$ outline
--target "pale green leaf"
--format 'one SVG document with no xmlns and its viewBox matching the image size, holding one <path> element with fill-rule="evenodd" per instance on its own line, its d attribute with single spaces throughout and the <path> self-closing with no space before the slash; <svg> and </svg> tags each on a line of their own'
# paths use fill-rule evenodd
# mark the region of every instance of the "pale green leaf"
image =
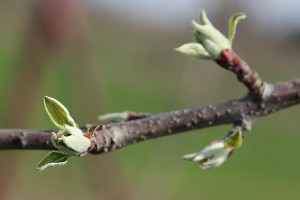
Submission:
<svg viewBox="0 0 300 200">
<path fill-rule="evenodd" d="M 204 9 L 202 9 L 200 15 L 200 21 L 202 25 L 211 24 L 211 23 L 208 18 Z"/>
<path fill-rule="evenodd" d="M 212 59 L 211 55 L 207 51 L 201 44 L 195 43 L 187 43 L 175 49 L 174 50 L 178 52 L 187 56 L 188 56 L 200 59 Z"/>
<path fill-rule="evenodd" d="M 203 43 L 204 38 L 205 39 L 210 40 L 215 43 L 220 47 L 220 50 L 227 49 L 225 48 L 230 48 L 230 44 L 228 39 L 218 30 L 211 24 L 209 24 L 201 25 L 196 22 L 193 19 L 192 24 L 193 28 L 194 27 L 196 33 L 194 33 L 194 35 L 196 39 L 196 41 L 203 45 L 205 49 L 209 51 Z"/>
<path fill-rule="evenodd" d="M 54 167 L 64 165 L 67 163 L 67 159 L 69 156 L 59 152 L 51 152 L 47 155 L 38 163 L 37 168 L 38 171 L 42 171 L 50 167 Z"/>
<path fill-rule="evenodd" d="M 51 139 L 52 142 L 55 147 L 66 155 L 70 155 L 77 156 L 81 154 L 79 153 L 78 152 L 71 149 L 64 144 L 61 137 L 63 136 L 61 134 L 60 136 L 60 140 L 58 140 L 57 134 L 53 133 L 52 132 Z"/>
<path fill-rule="evenodd" d="M 235 35 L 236 29 L 238 23 L 241 19 L 245 19 L 246 17 L 245 13 L 237 13 L 233 15 L 229 20 L 229 26 L 228 30 L 229 32 L 228 36 L 230 44 L 231 48 L 232 47 L 232 43 Z"/>
<path fill-rule="evenodd" d="M 210 54 L 211 56 L 214 60 L 218 60 L 223 49 L 224 51 L 224 48 L 217 43 L 214 42 L 214 41 L 206 39 L 205 37 L 202 41 L 203 45 Z"/>
<path fill-rule="evenodd" d="M 76 127 L 71 126 L 64 124 L 63 126 L 65 130 L 63 133 L 63 135 L 70 135 L 83 136 L 83 131 L 80 129 Z"/>
<path fill-rule="evenodd" d="M 91 141 L 87 138 L 83 136 L 73 135 L 69 135 L 71 136 L 62 136 L 63 143 L 67 146 L 66 147 L 75 152 L 76 152 L 76 155 L 80 155 L 87 151 L 88 149 L 91 145 Z M 64 150 L 62 149 L 61 149 L 62 151 Z"/>
<path fill-rule="evenodd" d="M 45 108 L 49 116 L 52 121 L 59 129 L 64 130 L 64 124 L 66 124 L 73 127 L 77 127 L 76 123 L 75 122 L 72 117 L 71 117 L 69 112 L 60 102 L 53 98 L 45 96 L 44 101 Z"/>
</svg>

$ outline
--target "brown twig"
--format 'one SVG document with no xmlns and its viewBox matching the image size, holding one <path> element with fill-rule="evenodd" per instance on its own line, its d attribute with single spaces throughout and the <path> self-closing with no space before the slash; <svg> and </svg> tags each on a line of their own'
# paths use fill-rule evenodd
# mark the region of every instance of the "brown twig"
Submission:
<svg viewBox="0 0 300 200">
<path fill-rule="evenodd" d="M 300 103 L 300 79 L 293 81 L 271 84 L 272 90 L 269 95 L 262 99 L 254 98 L 249 94 L 243 98 L 229 101 L 224 103 L 164 113 L 154 115 L 144 118 L 121 123 L 116 123 L 103 126 L 96 132 L 94 140 L 95 147 L 90 153 L 99 153 L 108 152 L 140 141 L 184 132 L 195 129 L 198 129 L 225 124 L 238 124 L 243 125 L 245 129 L 248 129 L 247 124 L 253 120 L 275 112 L 280 110 Z M 50 135 L 51 131 L 47 130 L 0 130 L 0 149 L 4 150 L 11 149 L 35 149 L 44 150 L 55 149 L 50 141 Z M 82 128 L 86 131 L 86 126 Z"/>
<path fill-rule="evenodd" d="M 249 95 L 255 98 L 263 98 L 269 94 L 272 87 L 262 79 L 256 71 L 250 68 L 250 66 L 238 56 L 235 52 L 230 49 L 226 49 L 221 52 L 220 59 L 216 61 L 221 67 L 230 71 L 231 71 L 237 75 L 238 80 L 244 84 L 248 89 L 249 91 Z"/>
</svg>

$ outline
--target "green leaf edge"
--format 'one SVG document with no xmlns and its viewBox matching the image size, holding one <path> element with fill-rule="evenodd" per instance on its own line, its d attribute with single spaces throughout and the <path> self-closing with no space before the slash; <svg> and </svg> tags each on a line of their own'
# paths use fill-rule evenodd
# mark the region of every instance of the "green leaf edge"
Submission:
<svg viewBox="0 0 300 200">
<path fill-rule="evenodd" d="M 62 104 L 57 100 L 51 97 L 45 96 L 44 99 L 44 105 L 47 113 L 51 120 L 55 125 L 57 127 L 62 130 L 64 130 L 64 126 L 62 125 L 66 124 L 70 126 L 77 127 L 78 127 L 74 120 L 70 115 L 69 111 L 67 110 L 63 104 Z"/>
<path fill-rule="evenodd" d="M 186 56 L 192 57 L 198 59 L 208 59 L 206 60 L 212 59 L 212 57 L 209 52 L 207 52 L 203 46 L 204 45 L 202 45 L 198 43 L 187 43 L 179 47 L 174 49 L 177 52 L 182 54 Z"/>
<path fill-rule="evenodd" d="M 204 25 L 208 24 L 212 25 L 206 14 L 206 13 L 205 9 L 202 9 L 200 13 L 200 14 L 199 18 L 202 25 Z"/>
<path fill-rule="evenodd" d="M 229 41 L 231 48 L 232 46 L 233 40 L 236 32 L 236 28 L 239 21 L 246 18 L 246 14 L 241 12 L 237 13 L 236 13 L 230 17 L 229 21 L 228 36 Z"/>
<path fill-rule="evenodd" d="M 67 163 L 67 160 L 69 156 L 62 153 L 61 152 L 53 151 L 46 155 L 37 165 L 37 170 L 39 171 L 43 171 L 48 168 L 53 167 L 64 165 Z"/>
<path fill-rule="evenodd" d="M 243 136 L 242 131 L 241 129 L 237 129 L 226 138 L 225 137 L 226 146 L 229 147 L 237 148 L 241 146 L 242 146 L 243 140 Z"/>
</svg>

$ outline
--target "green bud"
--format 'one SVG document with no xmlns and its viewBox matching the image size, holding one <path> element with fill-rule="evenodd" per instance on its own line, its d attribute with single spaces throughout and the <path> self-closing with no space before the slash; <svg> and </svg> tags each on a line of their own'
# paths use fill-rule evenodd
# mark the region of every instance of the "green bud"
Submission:
<svg viewBox="0 0 300 200">
<path fill-rule="evenodd" d="M 67 158 L 70 156 L 83 156 L 87 154 L 92 145 L 92 143 L 88 137 L 92 136 L 97 127 L 98 126 L 92 126 L 89 130 L 88 136 L 85 136 L 82 130 L 78 128 L 78 126 L 70 115 L 67 109 L 58 101 L 50 97 L 45 97 L 44 102 L 45 107 L 48 114 L 53 123 L 60 129 L 58 133 L 51 133 L 51 140 L 54 146 L 62 152 L 51 152 L 39 162 L 37 168 L 40 172 L 47 168 L 57 166 L 63 165 L 67 163 Z"/>
<path fill-rule="evenodd" d="M 102 115 L 98 116 L 98 120 L 102 123 L 100 124 L 105 124 L 119 122 L 127 121 L 129 116 L 130 115 L 126 112 L 117 112 L 115 113 L 109 113 Z"/>
<path fill-rule="evenodd" d="M 222 33 L 213 26 L 206 15 L 205 10 L 202 10 L 200 14 L 200 24 L 194 21 L 191 21 L 195 31 L 194 36 L 197 43 L 190 43 L 180 46 L 174 50 L 178 52 L 195 58 L 203 59 L 207 59 L 218 60 L 222 51 L 226 49 L 232 49 L 232 41 L 234 37 L 236 31 L 236 27 L 239 20 L 247 17 L 242 13 L 238 13 L 231 17 L 229 23 L 229 39 L 225 37 Z"/>
<path fill-rule="evenodd" d="M 52 134 L 52 141 L 53 145 L 66 155 L 71 155 L 78 156 L 83 154 L 88 150 L 91 145 L 91 141 L 86 137 L 84 136 L 82 131 L 78 128 L 69 126 L 68 125 L 64 125 L 65 131 L 57 134 L 53 133 Z"/>
<path fill-rule="evenodd" d="M 200 37 L 201 38 L 210 40 L 215 43 L 219 46 L 223 48 L 223 49 L 230 48 L 230 45 L 228 39 L 211 24 L 200 24 L 196 23 L 193 19 L 192 24 L 195 30 L 196 33 L 197 31 Z"/>
</svg>

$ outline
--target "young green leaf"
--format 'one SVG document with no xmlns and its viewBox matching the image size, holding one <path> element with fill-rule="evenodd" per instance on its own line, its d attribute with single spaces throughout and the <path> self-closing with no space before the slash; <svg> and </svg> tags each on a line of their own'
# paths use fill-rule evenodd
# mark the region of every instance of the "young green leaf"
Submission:
<svg viewBox="0 0 300 200">
<path fill-rule="evenodd" d="M 245 19 L 246 17 L 247 16 L 243 13 L 238 13 L 234 14 L 234 15 L 230 17 L 229 21 L 229 25 L 228 32 L 229 30 L 228 38 L 231 46 L 232 48 L 232 43 L 235 35 L 236 29 L 238 23 L 241 19 Z"/>
<path fill-rule="evenodd" d="M 175 51 L 185 55 L 188 56 L 199 59 L 212 59 L 212 57 L 208 51 L 203 47 L 203 45 L 196 43 L 187 43 L 173 50 L 175 50 Z"/>
<path fill-rule="evenodd" d="M 54 167 L 64 165 L 67 163 L 67 159 L 69 156 L 59 152 L 51 152 L 47 155 L 38 163 L 37 168 L 38 171 L 42 171 L 50 167 Z"/>
<path fill-rule="evenodd" d="M 49 116 L 52 121 L 59 129 L 64 130 L 64 126 L 62 125 L 66 124 L 73 127 L 77 127 L 77 126 L 74 120 L 70 115 L 69 112 L 60 102 L 53 98 L 45 96 L 44 101 L 45 108 Z"/>
<path fill-rule="evenodd" d="M 204 9 L 202 9 L 200 13 L 200 21 L 202 25 L 207 25 L 207 24 L 211 25 L 211 23 L 208 18 Z"/>
<path fill-rule="evenodd" d="M 59 150 L 64 154 L 67 155 L 72 156 L 70 155 L 77 156 L 81 154 L 79 153 L 78 152 L 73 150 L 65 145 L 62 140 L 62 135 L 59 136 L 59 137 L 54 133 L 52 133 L 51 138 L 52 144 Z"/>
<path fill-rule="evenodd" d="M 237 129 L 233 129 L 231 133 L 229 133 L 229 134 L 225 139 L 226 147 L 233 148 L 237 148 L 241 146 L 243 142 L 243 133 L 241 128 L 235 128 Z"/>
<path fill-rule="evenodd" d="M 70 151 L 70 149 L 73 153 L 74 151 L 73 155 L 80 155 L 87 151 L 92 144 L 90 140 L 87 138 L 83 136 L 73 135 L 69 135 L 71 136 L 62 136 L 62 140 L 65 145 L 69 150 L 66 153 Z M 60 150 L 62 150 L 61 148 Z"/>
</svg>

